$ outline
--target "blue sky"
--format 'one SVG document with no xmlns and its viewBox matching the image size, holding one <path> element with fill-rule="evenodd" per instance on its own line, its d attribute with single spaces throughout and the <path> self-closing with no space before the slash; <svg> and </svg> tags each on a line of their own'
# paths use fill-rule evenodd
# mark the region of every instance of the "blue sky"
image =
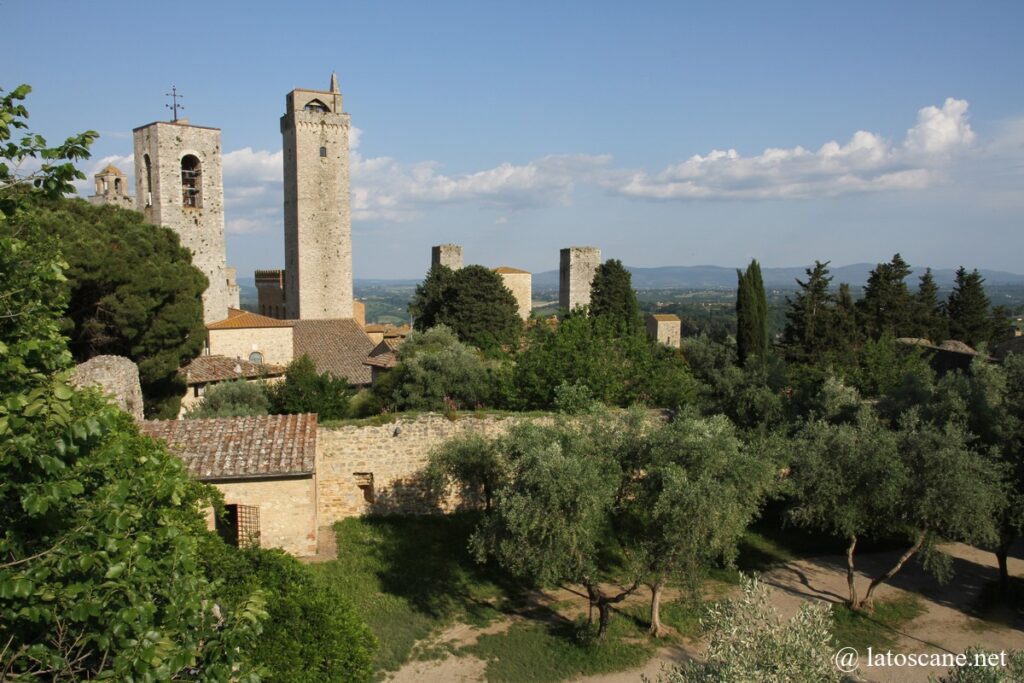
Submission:
<svg viewBox="0 0 1024 683">
<path fill-rule="evenodd" d="M 1023 2 L 707 2 L 302 2 L 90 3 L 67 0 L 5 0 L 0 6 L 7 42 L 1 87 L 30 82 L 32 128 L 53 140 L 90 127 L 102 133 L 86 172 L 112 160 L 130 173 L 131 128 L 168 117 L 164 93 L 178 86 L 191 122 L 223 129 L 228 261 L 242 273 L 283 264 L 280 118 L 286 93 L 295 87 L 324 88 L 336 70 L 353 124 L 354 269 L 356 277 L 420 277 L 428 265 L 430 244 L 461 242 L 467 261 L 544 271 L 557 268 L 559 247 L 590 244 L 631 265 L 741 265 L 754 256 L 768 266 L 802 265 L 818 258 L 840 264 L 886 260 L 897 250 L 915 265 L 984 267 L 1024 272 L 1024 86 Z"/>
</svg>

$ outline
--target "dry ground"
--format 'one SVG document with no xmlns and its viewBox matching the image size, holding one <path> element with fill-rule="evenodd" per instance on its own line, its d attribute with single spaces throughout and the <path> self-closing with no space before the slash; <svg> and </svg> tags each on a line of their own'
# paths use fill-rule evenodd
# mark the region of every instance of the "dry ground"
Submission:
<svg viewBox="0 0 1024 683">
<path fill-rule="evenodd" d="M 889 585 L 882 586 L 876 592 L 879 600 L 901 596 L 908 592 L 916 594 L 925 606 L 925 612 L 904 626 L 893 653 L 963 652 L 972 645 L 979 645 L 991 651 L 1024 649 L 1024 624 L 1009 617 L 1003 624 L 972 617 L 981 586 L 997 577 L 994 554 L 955 543 L 944 550 L 954 558 L 956 576 L 951 584 L 942 587 L 914 562 L 904 568 Z M 842 601 L 846 594 L 845 557 L 824 556 L 790 563 L 763 575 L 764 582 L 771 587 L 773 604 L 785 615 L 793 614 L 802 602 L 809 600 Z M 387 679 L 395 683 L 472 682 L 485 680 L 486 663 L 474 657 L 450 655 L 441 660 L 411 662 Z M 580 679 L 589 683 L 622 683 L 640 681 L 642 674 L 655 681 L 663 668 L 700 655 L 702 643 L 688 641 L 659 649 L 656 655 L 642 668 Z M 514 620 L 529 617 L 518 615 L 494 623 L 483 629 L 459 623 L 421 645 L 430 648 L 447 645 L 459 647 L 471 644 L 482 634 L 499 632 L 509 627 Z M 945 669 L 873 668 L 862 667 L 860 673 L 864 679 L 880 683 L 926 682 L 930 674 L 943 674 Z M 538 596 L 538 601 L 547 605 L 559 605 L 561 615 L 572 618 L 586 605 L 579 595 L 569 591 L 556 591 Z M 859 559 L 861 590 L 866 588 L 868 578 L 864 572 L 875 573 L 888 566 L 899 552 L 865 556 Z M 1010 572 L 1018 576 L 1024 574 L 1024 561 L 1011 557 Z M 647 602 L 648 595 L 641 591 L 632 601 Z"/>
</svg>

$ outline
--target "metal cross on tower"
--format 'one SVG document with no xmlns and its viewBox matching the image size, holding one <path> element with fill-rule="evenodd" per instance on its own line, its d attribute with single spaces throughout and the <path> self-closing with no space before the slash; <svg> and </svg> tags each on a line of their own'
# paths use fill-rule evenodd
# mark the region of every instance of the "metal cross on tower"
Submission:
<svg viewBox="0 0 1024 683">
<path fill-rule="evenodd" d="M 172 110 L 173 114 L 172 122 L 178 122 L 178 110 L 184 110 L 184 106 L 178 103 L 178 99 L 183 99 L 183 96 L 176 92 L 176 87 L 172 85 L 172 91 L 164 95 L 172 98 L 172 104 L 165 104 L 166 107 Z"/>
</svg>

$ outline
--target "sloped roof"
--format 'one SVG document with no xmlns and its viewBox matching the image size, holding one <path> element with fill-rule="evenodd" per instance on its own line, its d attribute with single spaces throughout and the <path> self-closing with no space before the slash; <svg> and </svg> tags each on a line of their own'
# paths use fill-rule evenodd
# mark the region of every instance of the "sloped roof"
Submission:
<svg viewBox="0 0 1024 683">
<path fill-rule="evenodd" d="M 371 357 L 395 352 L 404 340 L 404 337 L 386 337 L 369 352 Z"/>
<path fill-rule="evenodd" d="M 501 274 L 531 274 L 530 271 L 523 270 L 508 266 L 501 266 L 494 269 L 493 268 L 494 272 Z"/>
<path fill-rule="evenodd" d="M 336 377 L 345 379 L 351 384 L 369 384 L 371 380 L 371 371 L 363 362 L 375 345 L 369 337 L 353 319 L 303 320 L 291 321 L 293 325 L 293 358 L 299 358 L 303 355 L 307 355 L 312 359 L 319 373 L 329 372 Z"/>
<path fill-rule="evenodd" d="M 386 353 L 366 358 L 363 362 L 363 365 L 385 369 L 389 369 L 393 367 L 397 364 L 397 357 L 392 353 Z"/>
<path fill-rule="evenodd" d="M 283 366 L 271 364 L 259 364 L 240 359 L 234 359 L 219 355 L 201 355 L 178 371 L 184 375 L 188 386 L 241 378 L 257 378 L 263 376 L 275 376 L 283 374 L 286 370 Z"/>
<path fill-rule="evenodd" d="M 673 314 L 651 314 L 650 317 L 657 321 L 662 322 L 667 322 L 680 321 L 680 319 L 677 315 Z"/>
<path fill-rule="evenodd" d="M 212 480 L 310 475 L 314 473 L 317 430 L 317 416 L 312 414 L 181 420 L 143 421 L 140 425 L 140 431 L 150 437 L 164 441 L 168 448 L 185 462 L 190 476 L 199 480 Z"/>
<path fill-rule="evenodd" d="M 228 312 L 228 318 L 206 325 L 207 329 L 213 330 L 224 329 L 258 328 L 277 327 L 292 327 L 297 321 L 291 320 L 281 320 L 238 309 L 230 308 Z"/>
<path fill-rule="evenodd" d="M 114 174 L 112 175 L 124 176 L 124 173 L 118 168 L 111 163 L 95 175 Z"/>
</svg>

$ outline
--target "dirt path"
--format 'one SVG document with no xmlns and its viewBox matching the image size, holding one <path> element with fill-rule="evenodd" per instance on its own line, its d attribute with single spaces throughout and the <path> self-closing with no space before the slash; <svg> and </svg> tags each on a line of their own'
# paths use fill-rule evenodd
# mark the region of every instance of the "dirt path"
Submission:
<svg viewBox="0 0 1024 683">
<path fill-rule="evenodd" d="M 954 560 L 955 579 L 949 585 L 941 586 L 915 563 L 905 567 L 890 584 L 881 586 L 875 593 L 882 600 L 914 593 L 926 606 L 926 611 L 903 627 L 892 654 L 961 653 L 974 644 L 993 652 L 1024 649 L 1024 623 L 993 624 L 970 615 L 982 586 L 997 577 L 994 554 L 954 543 L 944 549 Z M 772 589 L 772 604 L 786 616 L 793 615 L 806 600 L 844 601 L 846 594 L 845 557 L 827 556 L 792 563 L 764 574 L 762 581 Z M 486 662 L 474 657 L 451 655 L 443 659 L 411 662 L 387 679 L 396 683 L 472 682 L 485 680 Z M 696 643 L 663 647 L 642 668 L 578 679 L 585 683 L 637 683 L 644 675 L 654 682 L 663 670 L 699 654 L 701 647 Z M 943 674 L 946 667 L 867 667 L 863 665 L 864 652 L 862 656 L 861 677 L 879 683 L 926 683 L 930 674 Z M 481 634 L 500 632 L 522 617 L 514 616 L 494 623 L 483 630 L 458 623 L 424 644 L 429 647 L 447 644 L 459 647 L 473 643 Z M 899 552 L 867 555 L 859 560 L 859 580 L 862 591 L 866 589 L 868 577 L 888 567 Z M 544 595 L 540 599 L 550 604 L 580 597 L 564 590 Z M 1010 558 L 1010 572 L 1018 576 L 1024 574 L 1024 560 Z M 642 591 L 630 600 L 645 602 L 649 597 Z"/>
</svg>

